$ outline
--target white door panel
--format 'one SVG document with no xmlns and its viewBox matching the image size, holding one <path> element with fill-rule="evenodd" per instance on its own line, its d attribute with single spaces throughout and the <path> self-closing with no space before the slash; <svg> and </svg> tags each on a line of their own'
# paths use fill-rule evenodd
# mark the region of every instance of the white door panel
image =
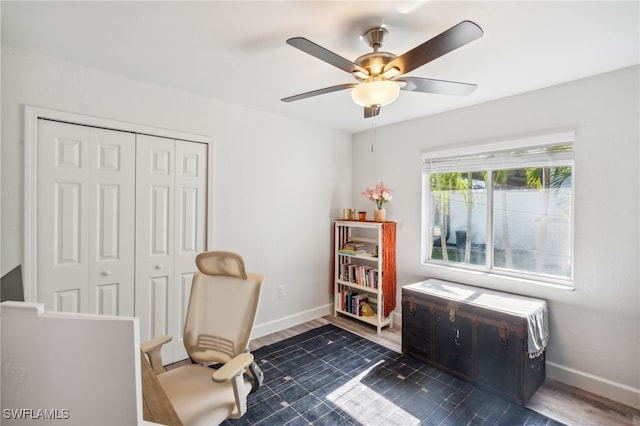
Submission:
<svg viewBox="0 0 640 426">
<path fill-rule="evenodd" d="M 136 296 L 136 316 L 140 318 L 141 336 L 142 341 L 164 335 L 176 336 L 174 328 L 170 319 L 175 316 L 175 304 L 171 303 L 174 278 L 174 184 L 175 140 L 144 135 L 137 135 L 136 204 Z M 176 343 L 172 341 L 162 349 L 163 362 L 173 362 L 172 346 Z"/>
<path fill-rule="evenodd" d="M 183 338 L 184 324 L 193 275 L 196 271 L 195 256 L 199 253 L 206 250 L 207 166 L 207 144 L 176 141 L 176 175 L 175 179 L 176 201 L 176 224 L 175 286 L 173 295 L 178 311 L 176 315 L 177 331 L 174 337 L 178 342 L 174 347 L 174 359 L 184 359 L 187 355 L 184 349 Z"/>
<path fill-rule="evenodd" d="M 92 140 L 94 149 L 91 156 L 91 164 L 93 172 L 93 194 L 90 210 L 92 230 L 89 251 L 92 261 L 90 265 L 90 284 L 89 301 L 95 313 L 104 314 L 134 316 L 135 266 L 134 250 L 135 242 L 135 218 L 134 214 L 135 204 L 135 193 L 132 182 L 135 177 L 135 136 L 128 133 L 92 128 Z"/>
<path fill-rule="evenodd" d="M 86 285 L 88 278 L 89 258 L 87 254 L 88 234 L 88 211 L 86 207 L 89 199 L 90 173 L 88 167 L 90 151 L 90 129 L 47 121 L 40 121 L 38 129 L 39 135 L 38 165 L 37 246 L 37 287 L 38 301 L 44 303 L 46 309 L 70 312 L 86 312 L 88 308 L 88 294 Z"/>
</svg>

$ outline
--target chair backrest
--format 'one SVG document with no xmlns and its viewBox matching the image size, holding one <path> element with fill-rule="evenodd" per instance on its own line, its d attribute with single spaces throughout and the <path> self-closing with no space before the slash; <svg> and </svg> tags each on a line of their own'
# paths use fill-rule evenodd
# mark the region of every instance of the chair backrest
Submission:
<svg viewBox="0 0 640 426">
<path fill-rule="evenodd" d="M 243 258 L 235 253 L 224 251 L 212 251 L 199 254 L 195 259 L 199 271 L 194 275 L 185 323 L 183 340 L 186 351 L 195 362 L 218 362 L 225 363 L 247 349 L 255 321 L 260 295 L 261 286 L 264 280 L 263 275 L 246 272 Z"/>
</svg>

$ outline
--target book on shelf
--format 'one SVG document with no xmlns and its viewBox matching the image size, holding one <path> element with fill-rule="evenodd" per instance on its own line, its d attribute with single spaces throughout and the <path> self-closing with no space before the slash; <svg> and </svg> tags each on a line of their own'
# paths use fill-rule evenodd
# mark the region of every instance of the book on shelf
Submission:
<svg viewBox="0 0 640 426">
<path fill-rule="evenodd" d="M 371 282 L 371 287 L 378 289 L 379 285 L 379 274 L 378 269 L 372 268 L 368 273 L 368 277 L 370 284 Z"/>
<path fill-rule="evenodd" d="M 368 302 L 368 296 L 365 294 L 360 294 L 356 292 L 342 291 L 340 294 L 340 309 L 345 312 L 358 316 L 362 316 L 362 309 L 364 305 Z"/>
<path fill-rule="evenodd" d="M 340 280 L 347 281 L 346 277 L 348 276 L 348 267 L 349 263 L 343 263 L 338 265 L 338 279 Z"/>
</svg>

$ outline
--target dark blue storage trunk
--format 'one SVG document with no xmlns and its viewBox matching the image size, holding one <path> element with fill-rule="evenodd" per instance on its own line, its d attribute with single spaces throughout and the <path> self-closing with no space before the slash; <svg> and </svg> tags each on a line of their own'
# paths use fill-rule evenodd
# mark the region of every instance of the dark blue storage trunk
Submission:
<svg viewBox="0 0 640 426">
<path fill-rule="evenodd" d="M 529 359 L 526 344 L 528 338 L 526 318 L 516 315 L 450 300 L 412 289 L 402 288 L 402 352 L 497 394 L 504 398 L 522 405 L 526 404 L 545 378 L 545 354 Z"/>
</svg>

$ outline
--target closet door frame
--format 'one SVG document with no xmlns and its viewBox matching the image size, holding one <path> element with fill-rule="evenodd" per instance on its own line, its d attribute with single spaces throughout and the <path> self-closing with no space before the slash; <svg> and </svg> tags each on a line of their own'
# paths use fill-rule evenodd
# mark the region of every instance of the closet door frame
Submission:
<svg viewBox="0 0 640 426">
<path fill-rule="evenodd" d="M 26 302 L 37 303 L 38 298 L 37 291 L 38 278 L 37 273 L 37 252 L 38 238 L 37 221 L 38 167 L 37 163 L 38 145 L 38 119 L 45 119 L 112 130 L 163 137 L 167 138 L 208 144 L 207 165 L 207 205 L 206 220 L 207 226 L 206 245 L 208 249 L 213 248 L 213 222 L 214 188 L 213 175 L 214 145 L 212 137 L 208 136 L 147 126 L 115 120 L 32 106 L 25 106 L 24 153 L 24 213 L 23 268 L 24 294 Z"/>
</svg>

